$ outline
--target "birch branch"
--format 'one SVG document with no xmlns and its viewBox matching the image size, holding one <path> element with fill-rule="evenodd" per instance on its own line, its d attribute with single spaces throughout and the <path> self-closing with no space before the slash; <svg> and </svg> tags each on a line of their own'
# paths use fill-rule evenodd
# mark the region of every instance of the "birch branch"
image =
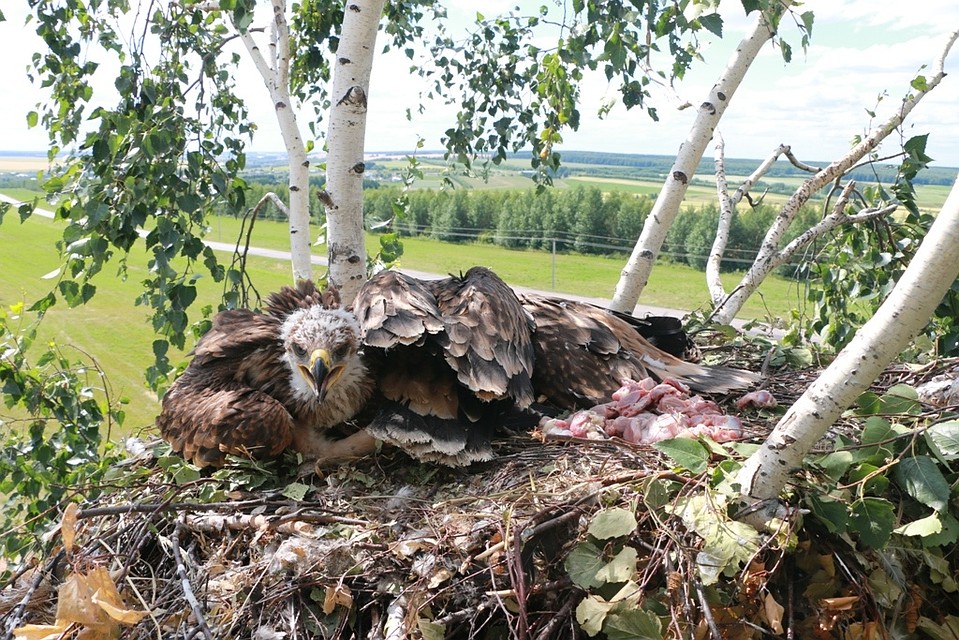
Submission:
<svg viewBox="0 0 959 640">
<path fill-rule="evenodd" d="M 954 185 L 943 207 L 908 267 L 884 303 L 829 366 L 783 416 L 761 447 L 746 461 L 737 478 L 741 488 L 739 505 L 740 518 L 758 527 L 789 514 L 777 500 L 794 470 L 800 468 L 804 457 L 827 430 L 925 325 L 959 274 L 959 182 Z"/>
<path fill-rule="evenodd" d="M 737 190 L 732 197 L 732 205 L 734 206 L 741 202 L 742 198 L 748 194 L 756 183 L 766 175 L 781 155 L 786 155 L 790 160 L 793 165 L 803 170 L 815 172 L 819 170 L 799 162 L 792 153 L 788 145 L 782 144 L 749 176 Z"/>
<path fill-rule="evenodd" d="M 676 159 L 617 284 L 611 304 L 612 309 L 625 312 L 632 310 L 646 285 L 652 268 L 669 228 L 678 214 L 689 183 L 722 116 L 745 74 L 765 43 L 771 39 L 773 32 L 765 15 L 761 14 L 738 46 L 723 74 L 712 88 L 706 100 L 700 105 L 696 119 L 686 140 L 681 146 Z"/>
<path fill-rule="evenodd" d="M 716 141 L 715 150 L 715 167 L 717 194 L 719 202 L 720 212 L 716 234 L 706 263 L 706 281 L 714 305 L 718 305 L 727 296 L 720 276 L 722 258 L 728 242 L 730 227 L 732 222 L 734 203 L 729 195 L 724 160 L 724 139 L 718 130 L 715 134 Z"/>
<path fill-rule="evenodd" d="M 249 32 L 241 32 L 240 37 L 263 81 L 271 97 L 287 155 L 289 168 L 289 226 L 293 281 L 312 278 L 312 268 L 310 238 L 309 185 L 309 162 L 292 103 L 289 85 L 290 45 L 289 29 L 286 19 L 286 0 L 272 0 L 273 14 L 270 42 L 271 53 L 269 62 L 263 55 L 257 43 Z"/>
<path fill-rule="evenodd" d="M 773 271 L 779 245 L 787 230 L 801 208 L 812 196 L 825 186 L 843 175 L 862 158 L 872 151 L 887 137 L 900 126 L 923 97 L 938 86 L 945 76 L 944 67 L 945 60 L 959 36 L 959 31 L 954 31 L 949 37 L 945 46 L 934 63 L 932 78 L 927 78 L 924 88 L 904 99 L 900 109 L 884 123 L 877 127 L 845 156 L 827 166 L 805 181 L 782 208 L 766 235 L 754 262 L 732 294 L 716 310 L 714 320 L 724 324 L 729 324 L 752 293 L 756 291 L 764 279 Z"/>
</svg>

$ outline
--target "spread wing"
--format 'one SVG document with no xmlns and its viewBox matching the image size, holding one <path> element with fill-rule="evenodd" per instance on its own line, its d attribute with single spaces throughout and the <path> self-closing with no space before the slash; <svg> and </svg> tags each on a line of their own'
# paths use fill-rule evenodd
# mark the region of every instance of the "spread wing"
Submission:
<svg viewBox="0 0 959 640">
<path fill-rule="evenodd" d="M 457 373 L 458 380 L 483 400 L 511 398 L 520 408 L 528 407 L 533 401 L 531 378 L 533 366 L 533 349 L 531 340 L 532 320 L 526 313 L 513 290 L 490 270 L 482 267 L 474 267 L 461 277 L 453 277 L 428 283 L 434 294 L 440 314 L 445 322 L 449 343 L 445 356 L 447 362 Z"/>
<path fill-rule="evenodd" d="M 279 321 L 274 317 L 245 310 L 231 310 L 217 314 L 212 328 L 197 344 L 193 361 L 164 396 L 157 424 L 164 438 L 187 459 L 200 466 L 220 466 L 226 454 L 249 455 L 260 457 L 277 455 L 292 443 L 293 419 L 281 399 L 288 395 L 286 381 L 289 377 L 282 362 L 282 348 L 278 339 Z"/>
<path fill-rule="evenodd" d="M 377 374 L 378 388 L 385 401 L 381 410 L 367 429 L 375 436 L 394 444 L 421 459 L 459 465 L 490 458 L 489 439 L 498 420 L 518 406 L 527 407 L 533 399 L 531 381 L 533 352 L 530 337 L 531 323 L 512 290 L 487 269 L 475 268 L 464 275 L 426 283 L 397 272 L 384 271 L 370 279 L 359 292 L 354 304 L 369 361 Z"/>
<path fill-rule="evenodd" d="M 759 377 L 754 373 L 726 367 L 704 366 L 684 361 L 654 346 L 640 334 L 640 328 L 616 314 L 591 304 L 537 295 L 521 295 L 522 304 L 534 319 L 535 329 L 533 335 L 536 363 L 533 379 L 535 391 L 562 408 L 584 407 L 606 401 L 625 379 L 637 380 L 650 375 L 659 378 L 670 377 L 678 379 L 697 391 L 723 393 L 752 385 Z"/>
</svg>

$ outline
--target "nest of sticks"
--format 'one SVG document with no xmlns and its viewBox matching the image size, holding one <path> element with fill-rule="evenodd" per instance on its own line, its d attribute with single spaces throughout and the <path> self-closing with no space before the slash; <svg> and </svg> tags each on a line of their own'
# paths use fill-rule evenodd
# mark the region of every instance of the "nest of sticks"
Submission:
<svg viewBox="0 0 959 640">
<path fill-rule="evenodd" d="M 458 470 L 418 464 L 394 450 L 330 470 L 326 476 L 300 479 L 286 475 L 284 461 L 261 465 L 238 461 L 214 475 L 184 474 L 185 466 L 165 456 L 163 443 L 151 442 L 117 468 L 111 483 L 50 535 L 49 554 L 22 568 L 0 593 L 0 619 L 7 637 L 26 624 L 57 625 L 64 584 L 99 567 L 123 597 L 111 606 L 137 614 L 97 636 L 77 621 L 68 621 L 59 637 L 198 638 L 517 638 L 586 638 L 577 609 L 589 593 L 570 577 L 568 558 L 597 512 L 623 506 L 634 514 L 638 525 L 624 540 L 635 552 L 639 604 L 655 599 L 664 638 L 754 638 L 779 636 L 784 626 L 800 637 L 848 637 L 850 626 L 883 617 L 878 604 L 868 596 L 867 567 L 827 539 L 813 523 L 789 532 L 799 544 L 788 549 L 767 543 L 740 572 L 704 589 L 694 565 L 703 540 L 686 529 L 678 516 L 664 516 L 649 506 L 650 481 L 676 483 L 679 495 L 691 495 L 712 483 L 711 473 L 679 473 L 659 449 L 616 441 L 541 441 L 521 433 L 497 441 L 495 460 Z M 834 610 L 803 594 L 811 556 L 829 552 L 844 560 L 839 576 L 859 598 L 857 606 Z M 787 407 L 815 376 L 814 372 L 784 372 L 769 377 L 765 384 Z M 743 416 L 747 441 L 761 442 L 779 416 L 755 411 Z M 888 371 L 876 389 L 933 374 L 901 368 Z M 770 608 L 770 598 L 785 606 L 778 616 Z M 80 604 L 96 609 L 96 595 Z M 855 423 L 836 426 L 852 432 Z M 58 540 L 68 528 L 71 540 Z"/>
</svg>

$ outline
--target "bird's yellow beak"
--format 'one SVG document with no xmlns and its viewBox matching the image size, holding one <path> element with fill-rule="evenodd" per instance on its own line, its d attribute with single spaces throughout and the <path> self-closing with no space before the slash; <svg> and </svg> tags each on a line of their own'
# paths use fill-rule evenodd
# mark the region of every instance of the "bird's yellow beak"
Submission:
<svg viewBox="0 0 959 640">
<path fill-rule="evenodd" d="M 333 365 L 331 357 L 328 351 L 324 349 L 318 349 L 311 352 L 308 367 L 300 365 L 300 371 L 315 393 L 319 402 L 323 402 L 326 396 L 328 388 L 342 375 L 344 368 L 341 364 Z"/>
</svg>

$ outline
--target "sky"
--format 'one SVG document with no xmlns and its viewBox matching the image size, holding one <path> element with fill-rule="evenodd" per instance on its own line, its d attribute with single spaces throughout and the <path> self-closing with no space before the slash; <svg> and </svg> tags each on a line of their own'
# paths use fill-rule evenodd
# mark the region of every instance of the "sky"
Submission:
<svg viewBox="0 0 959 640">
<path fill-rule="evenodd" d="M 778 50 L 767 44 L 731 101 L 719 128 L 725 141 L 727 158 L 764 158 L 783 142 L 803 161 L 828 162 L 844 154 L 854 136 L 861 135 L 894 112 L 916 74 L 929 72 L 951 31 L 959 28 L 959 3 L 954 0 L 914 0 L 908 3 L 881 3 L 874 0 L 808 0 L 802 8 L 816 14 L 811 45 L 805 54 L 800 48 L 798 34 L 787 22 L 780 32 L 794 45 L 793 62 L 785 64 Z M 618 94 L 600 73 L 586 78 L 582 93 L 580 131 L 566 132 L 560 149 L 674 155 L 688 134 L 696 109 L 676 110 L 673 98 L 661 92 L 652 98 L 661 120 L 652 122 L 641 109 L 626 110 L 619 105 L 603 120 L 595 115 L 600 106 Z M 417 106 L 423 85 L 409 70 L 405 56 L 381 56 L 375 61 L 370 92 L 366 145 L 367 151 L 408 151 L 423 136 L 426 149 L 440 149 L 440 136 L 452 121 L 452 110 L 434 103 L 408 123 L 405 109 Z M 41 151 L 46 149 L 46 134 L 40 129 L 28 129 L 25 114 L 45 99 L 44 91 L 26 79 L 31 55 L 43 47 L 30 26 L 24 26 L 26 3 L 3 3 L 7 22 L 0 22 L 0 46 L 5 64 L 0 65 L 0 83 L 5 89 L 0 105 L 0 120 L 3 124 L 0 150 Z M 903 135 L 930 134 L 927 152 L 938 166 L 959 166 L 959 44 L 946 61 L 947 78 L 914 109 Z M 723 70 L 750 21 L 736 0 L 724 0 L 720 10 L 725 19 L 724 37 L 707 43 L 701 61 L 676 88 L 680 97 L 698 106 Z M 268 152 L 283 149 L 270 101 L 256 71 L 247 63 L 236 72 L 240 93 L 247 102 L 259 130 L 250 150 Z M 516 1 L 483 0 L 483 11 L 488 16 L 510 9 Z M 461 1 L 449 3 L 454 22 L 477 5 Z M 110 88 L 115 73 L 104 67 L 101 82 Z"/>
</svg>

